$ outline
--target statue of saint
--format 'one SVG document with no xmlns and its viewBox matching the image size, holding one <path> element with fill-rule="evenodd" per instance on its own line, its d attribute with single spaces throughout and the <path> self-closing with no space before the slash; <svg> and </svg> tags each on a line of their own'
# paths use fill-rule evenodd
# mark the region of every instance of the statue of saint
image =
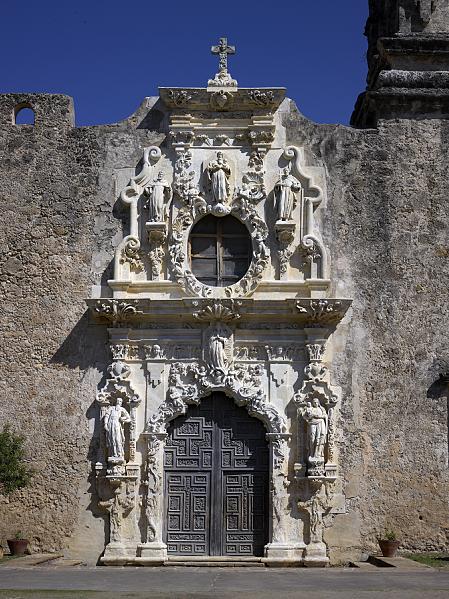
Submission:
<svg viewBox="0 0 449 599">
<path fill-rule="evenodd" d="M 210 364 L 212 368 L 225 372 L 227 368 L 227 364 L 226 347 L 227 338 L 224 333 L 220 328 L 216 328 L 213 332 L 210 337 L 209 344 L 209 352 Z"/>
<path fill-rule="evenodd" d="M 221 151 L 218 151 L 216 160 L 210 162 L 207 168 L 207 174 L 211 184 L 213 198 L 215 203 L 225 203 L 229 197 L 230 189 L 229 179 L 231 174 L 231 170 L 229 164 Z"/>
<path fill-rule="evenodd" d="M 106 435 L 106 444 L 108 451 L 108 457 L 118 459 L 124 460 L 124 455 L 125 437 L 123 428 L 123 424 L 131 422 L 131 418 L 126 409 L 122 407 L 122 399 L 117 397 L 116 405 L 110 407 L 104 418 L 104 427 Z"/>
<path fill-rule="evenodd" d="M 149 198 L 146 204 L 148 211 L 148 218 L 150 222 L 164 222 L 165 219 L 164 210 L 165 201 L 169 202 L 172 194 L 171 187 L 167 181 L 163 178 L 164 176 L 162 171 L 160 171 L 157 176 L 145 189 L 145 194 Z"/>
<path fill-rule="evenodd" d="M 327 424 L 328 420 L 326 411 L 321 405 L 318 398 L 314 398 L 312 402 L 308 402 L 303 412 L 303 417 L 306 421 L 308 425 L 308 436 L 309 458 L 315 458 L 324 459 L 324 451 L 327 432 Z"/>
<path fill-rule="evenodd" d="M 296 193 L 300 191 L 301 185 L 299 181 L 290 174 L 290 169 L 288 166 L 282 169 L 281 169 L 279 178 L 275 186 L 275 195 L 277 203 L 278 220 L 283 221 L 291 220 L 293 210 L 296 204 Z"/>
</svg>

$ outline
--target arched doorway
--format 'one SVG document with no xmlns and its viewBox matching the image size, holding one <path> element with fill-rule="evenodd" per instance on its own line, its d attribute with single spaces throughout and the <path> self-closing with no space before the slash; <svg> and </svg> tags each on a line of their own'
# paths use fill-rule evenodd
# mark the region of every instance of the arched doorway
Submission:
<svg viewBox="0 0 449 599">
<path fill-rule="evenodd" d="M 236 555 L 263 556 L 264 545 L 268 542 L 269 454 L 264 425 L 258 420 L 249 416 L 245 408 L 239 407 L 223 393 L 214 393 L 201 401 L 200 406 L 190 406 L 186 414 L 177 418 L 170 423 L 164 452 L 165 540 L 169 554 L 186 555 Z"/>
</svg>

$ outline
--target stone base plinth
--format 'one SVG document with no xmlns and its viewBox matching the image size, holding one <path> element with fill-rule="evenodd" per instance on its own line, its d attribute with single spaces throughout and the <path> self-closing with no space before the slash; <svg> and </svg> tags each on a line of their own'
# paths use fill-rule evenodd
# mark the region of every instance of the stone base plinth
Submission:
<svg viewBox="0 0 449 599">
<path fill-rule="evenodd" d="M 117 566 L 122 566 L 131 563 L 136 557 L 136 545 L 128 545 L 121 543 L 110 543 L 106 546 L 104 554 L 100 559 L 100 563 L 104 565 Z"/>
<path fill-rule="evenodd" d="M 305 555 L 303 562 L 304 566 L 309 567 L 324 567 L 329 565 L 329 559 L 327 556 L 327 548 L 325 543 L 311 543 L 306 546 Z"/>
<path fill-rule="evenodd" d="M 160 565 L 164 563 L 167 559 L 167 547 L 165 543 L 159 542 L 153 542 L 140 544 L 139 543 L 137 551 L 138 557 L 136 561 L 142 565 Z"/>
<path fill-rule="evenodd" d="M 293 567 L 302 565 L 304 553 L 305 545 L 302 543 L 295 544 L 271 543 L 265 546 L 265 557 L 263 561 L 268 567 Z"/>
</svg>

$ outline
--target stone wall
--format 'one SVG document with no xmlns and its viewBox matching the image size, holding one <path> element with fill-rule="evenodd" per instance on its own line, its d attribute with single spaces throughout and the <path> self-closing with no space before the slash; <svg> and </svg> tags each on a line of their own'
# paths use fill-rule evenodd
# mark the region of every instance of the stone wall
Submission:
<svg viewBox="0 0 449 599">
<path fill-rule="evenodd" d="M 445 121 L 383 121 L 378 130 L 357 131 L 340 126 L 313 125 L 294 111 L 286 117 L 291 142 L 304 143 L 316 159 L 322 160 L 327 168 L 330 200 L 324 236 L 334 259 L 332 277 L 337 295 L 354 297 L 351 319 L 347 332 L 340 330 L 341 352 L 334 364 L 336 381 L 343 386 L 341 463 L 346 483 L 346 496 L 353 511 L 337 517 L 326 538 L 330 546 L 358 545 L 358 528 L 362 549 L 373 548 L 377 534 L 386 528 L 395 530 L 406 547 L 413 549 L 436 549 L 449 545 L 449 520 L 447 514 L 447 498 L 449 490 L 447 386 L 440 378 L 449 371 L 449 343 L 447 334 L 449 249 L 447 184 L 449 123 Z"/>
<path fill-rule="evenodd" d="M 293 105 L 284 114 L 289 143 L 305 147 L 309 165 L 324 165 L 328 175 L 328 210 L 323 220 L 325 240 L 332 256 L 332 279 L 336 296 L 355 298 L 351 315 L 338 330 L 332 380 L 343 388 L 340 446 L 340 461 L 347 500 L 347 513 L 329 517 L 325 536 L 334 562 L 358 556 L 360 551 L 372 549 L 377 534 L 384 528 L 393 528 L 409 548 L 443 548 L 448 542 L 447 497 L 449 493 L 447 390 L 438 378 L 449 370 L 449 343 L 447 339 L 447 289 L 449 251 L 447 185 L 449 123 L 439 120 L 381 122 L 378 130 L 357 130 L 341 126 L 315 125 L 301 116 Z M 127 121 L 111 126 L 73 128 L 71 100 L 63 95 L 0 95 L 0 132 L 3 247 L 1 268 L 2 308 L 2 397 L 0 419 L 25 434 L 27 453 L 36 473 L 31 486 L 0 502 L 0 541 L 20 529 L 32 539 L 33 549 L 48 550 L 66 548 L 73 554 L 95 563 L 104 546 L 104 521 L 92 497 L 90 457 L 95 443 L 96 411 L 92 408 L 96 391 L 110 358 L 105 348 L 106 328 L 89 322 L 84 303 L 94 285 L 106 286 L 114 248 L 121 238 L 124 224 L 120 208 L 116 207 L 118 180 L 129 178 L 141 158 L 143 147 L 162 142 L 163 136 L 155 130 L 164 117 L 152 99 L 146 102 Z M 13 107 L 22 102 L 30 103 L 36 112 L 36 126 L 13 125 Z"/>
</svg>

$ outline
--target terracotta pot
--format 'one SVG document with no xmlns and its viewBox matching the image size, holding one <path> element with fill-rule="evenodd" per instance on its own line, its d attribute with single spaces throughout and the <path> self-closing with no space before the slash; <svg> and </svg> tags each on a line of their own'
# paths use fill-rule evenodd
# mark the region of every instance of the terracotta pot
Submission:
<svg viewBox="0 0 449 599">
<path fill-rule="evenodd" d="M 400 545 L 400 541 L 383 539 L 378 539 L 378 541 L 383 557 L 395 557 L 397 553 L 398 549 Z"/>
<path fill-rule="evenodd" d="M 28 547 L 29 541 L 25 539 L 8 539 L 7 541 L 11 554 L 17 556 L 21 556 L 25 555 Z"/>
</svg>

